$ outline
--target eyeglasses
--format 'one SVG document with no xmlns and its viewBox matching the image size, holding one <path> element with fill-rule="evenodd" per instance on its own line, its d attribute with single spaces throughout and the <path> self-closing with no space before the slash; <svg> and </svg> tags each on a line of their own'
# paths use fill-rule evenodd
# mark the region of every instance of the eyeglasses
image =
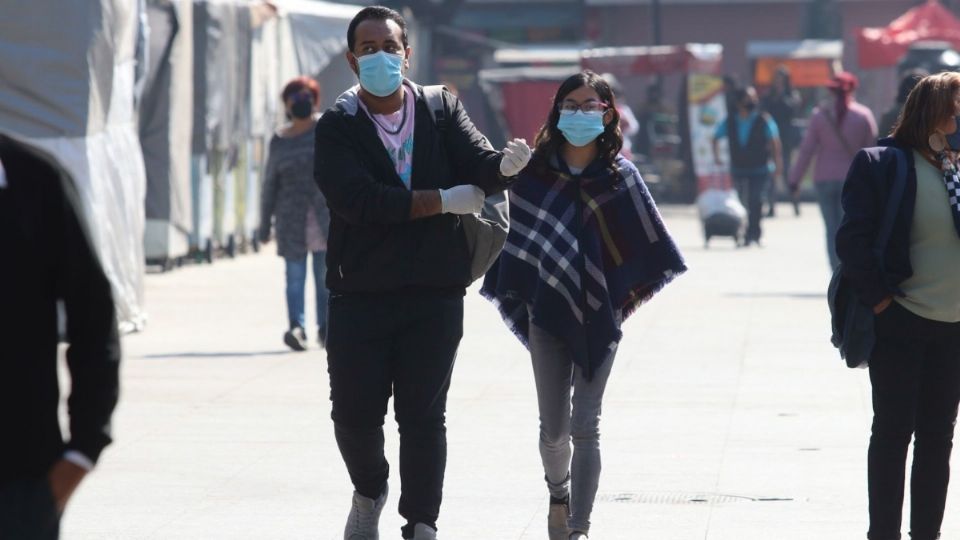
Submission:
<svg viewBox="0 0 960 540">
<path fill-rule="evenodd" d="M 586 114 L 597 114 L 602 113 L 608 109 L 609 105 L 604 102 L 593 100 L 589 100 L 580 104 L 573 101 L 565 101 L 558 105 L 558 109 L 561 114 L 575 114 L 578 110 Z"/>
</svg>

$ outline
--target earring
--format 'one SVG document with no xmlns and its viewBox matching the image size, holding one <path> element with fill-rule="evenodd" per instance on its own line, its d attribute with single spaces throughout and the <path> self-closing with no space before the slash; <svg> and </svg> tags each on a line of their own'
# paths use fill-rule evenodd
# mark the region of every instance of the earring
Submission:
<svg viewBox="0 0 960 540">
<path fill-rule="evenodd" d="M 944 136 L 937 131 L 929 136 L 928 140 L 928 144 L 931 149 L 936 153 L 942 152 L 946 147 L 946 141 Z"/>
</svg>

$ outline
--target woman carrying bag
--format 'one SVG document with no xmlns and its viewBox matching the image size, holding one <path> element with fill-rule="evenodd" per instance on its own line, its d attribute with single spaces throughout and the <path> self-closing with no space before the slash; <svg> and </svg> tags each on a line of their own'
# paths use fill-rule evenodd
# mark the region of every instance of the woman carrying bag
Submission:
<svg viewBox="0 0 960 540">
<path fill-rule="evenodd" d="M 907 450 L 912 436 L 915 440 L 911 482 L 910 534 L 913 540 L 938 539 L 945 508 L 954 425 L 960 400 L 960 289 L 957 279 L 960 263 L 960 181 L 957 177 L 957 162 L 960 143 L 960 73 L 943 73 L 923 78 L 909 96 L 891 137 L 880 141 L 882 146 L 859 151 L 847 176 L 842 195 L 844 218 L 837 235 L 837 252 L 844 275 L 865 305 L 874 306 L 876 340 L 869 363 L 874 415 L 868 455 L 869 535 L 870 540 L 900 539 Z M 897 158 L 908 160 L 907 179 L 885 250 L 877 255 L 872 248 L 894 185 Z"/>
<path fill-rule="evenodd" d="M 600 475 L 599 420 L 603 395 L 621 335 L 621 322 L 686 268 L 636 168 L 618 153 L 623 145 L 615 99 L 608 83 L 594 73 L 587 71 L 568 78 L 558 89 L 549 117 L 537 138 L 533 158 L 510 191 L 510 230 L 500 259 L 488 273 L 481 292 L 497 305 L 507 324 L 531 352 L 540 416 L 539 446 L 551 503 L 547 521 L 550 540 L 586 539 Z"/>
</svg>

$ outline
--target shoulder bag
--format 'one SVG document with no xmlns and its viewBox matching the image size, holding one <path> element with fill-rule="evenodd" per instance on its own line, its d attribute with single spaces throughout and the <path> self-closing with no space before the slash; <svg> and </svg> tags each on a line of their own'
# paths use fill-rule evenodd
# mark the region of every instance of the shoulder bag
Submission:
<svg viewBox="0 0 960 540">
<path fill-rule="evenodd" d="M 470 214 L 461 216 L 461 223 L 466 239 L 469 254 L 471 258 L 470 273 L 470 283 L 485 275 L 497 259 L 505 244 L 509 228 L 509 206 L 506 192 L 499 192 L 486 198 L 483 209 L 479 215 Z M 444 86 L 423 86 L 425 102 L 433 113 L 434 121 L 441 134 L 446 133 L 447 123 L 447 114 L 443 96 Z"/>
<path fill-rule="evenodd" d="M 855 289 L 844 275 L 842 262 L 833 274 L 828 290 L 828 301 L 831 315 L 832 331 L 831 343 L 839 350 L 841 357 L 850 368 L 867 368 L 876 340 L 873 307 L 864 305 Z M 901 202 L 907 181 L 907 157 L 899 148 L 887 147 L 883 154 L 889 158 L 879 160 L 874 171 L 877 181 L 881 181 L 888 168 L 885 166 L 891 159 L 895 161 L 896 175 L 888 197 L 884 215 L 872 252 L 882 272 L 885 252 Z"/>
</svg>

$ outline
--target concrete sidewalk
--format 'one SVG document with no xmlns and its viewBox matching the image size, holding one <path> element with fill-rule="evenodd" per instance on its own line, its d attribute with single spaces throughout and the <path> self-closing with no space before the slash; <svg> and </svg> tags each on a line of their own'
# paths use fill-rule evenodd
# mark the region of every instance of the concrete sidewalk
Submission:
<svg viewBox="0 0 960 540">
<path fill-rule="evenodd" d="M 591 538 L 635 540 L 848 540 L 866 537 L 866 449 L 870 419 L 869 383 L 864 371 L 847 370 L 829 343 L 829 323 L 824 291 L 829 277 L 819 210 L 805 205 L 800 219 L 784 204 L 777 219 L 765 221 L 765 248 L 736 250 L 723 238 L 706 251 L 694 211 L 684 207 L 664 209 L 668 224 L 679 241 L 692 269 L 625 323 L 625 336 L 607 391 L 601 430 L 604 468 Z M 332 436 L 324 353 L 287 353 L 280 339 L 285 325 L 282 260 L 269 253 L 147 277 L 147 306 L 151 318 L 146 332 L 126 338 L 122 401 L 114 422 L 116 439 L 68 509 L 64 525 L 65 539 L 331 539 L 340 538 L 352 490 Z M 439 536 L 445 540 L 544 539 L 547 499 L 537 449 L 537 415 L 532 374 L 526 352 L 503 325 L 494 309 L 473 290 L 468 294 L 466 330 L 448 404 L 449 462 Z M 399 481 L 394 479 L 381 537 L 399 539 Z M 960 499 L 954 496 L 947 509 L 944 539 L 960 538 Z M 396 425 L 388 418 L 388 454 L 396 464 Z"/>
</svg>

